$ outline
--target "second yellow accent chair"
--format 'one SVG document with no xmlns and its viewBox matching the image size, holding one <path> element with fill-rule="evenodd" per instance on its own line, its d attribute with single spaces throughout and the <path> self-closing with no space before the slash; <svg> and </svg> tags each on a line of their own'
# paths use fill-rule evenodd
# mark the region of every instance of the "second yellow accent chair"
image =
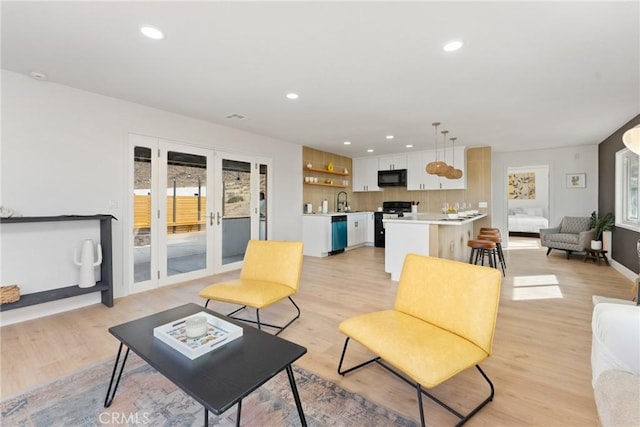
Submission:
<svg viewBox="0 0 640 427">
<path fill-rule="evenodd" d="M 303 261 L 303 243 L 271 240 L 250 240 L 247 247 L 239 279 L 213 284 L 200 291 L 200 296 L 206 299 L 205 308 L 211 300 L 241 305 L 242 307 L 226 315 L 235 319 L 257 324 L 259 330 L 264 326 L 278 329 L 277 335 L 297 319 L 300 315 L 300 310 L 291 297 L 298 291 Z M 261 322 L 260 317 L 260 310 L 270 306 L 286 298 L 290 300 L 298 312 L 296 316 L 283 326 L 279 326 Z M 248 307 L 256 309 L 256 320 L 234 317 L 235 314 Z"/>
<path fill-rule="evenodd" d="M 478 364 L 491 355 L 501 287 L 501 273 L 495 269 L 432 257 L 410 254 L 405 259 L 393 309 L 364 314 L 343 321 L 338 329 L 347 336 L 338 367 L 338 373 L 343 375 L 374 362 L 380 365 L 416 388 L 417 392 L 421 424 L 425 425 L 422 397 L 423 393 L 461 419 L 458 426 L 464 423 L 494 397 L 494 386 Z M 425 390 L 435 387 L 461 372 L 475 366 L 490 387 L 489 396 L 466 415 L 455 410 Z M 374 358 L 344 371 L 342 367 L 350 339 L 354 340 L 375 354 Z"/>
</svg>

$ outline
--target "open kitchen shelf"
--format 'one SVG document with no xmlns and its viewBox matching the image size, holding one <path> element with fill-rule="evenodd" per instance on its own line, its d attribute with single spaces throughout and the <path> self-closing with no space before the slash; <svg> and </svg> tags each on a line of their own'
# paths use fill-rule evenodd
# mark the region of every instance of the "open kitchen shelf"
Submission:
<svg viewBox="0 0 640 427">
<path fill-rule="evenodd" d="M 349 175 L 348 171 L 347 173 L 335 171 L 329 171 L 325 169 L 310 168 L 305 166 L 304 168 L 305 170 L 315 172 L 328 174 L 342 176 L 349 176 Z M 318 184 L 320 183 L 316 184 L 314 185 L 320 185 Z"/>
<path fill-rule="evenodd" d="M 345 188 L 345 186 L 340 184 L 335 184 L 323 183 L 317 182 L 319 183 L 314 183 L 304 182 L 305 185 L 321 186 L 339 188 Z"/>
</svg>

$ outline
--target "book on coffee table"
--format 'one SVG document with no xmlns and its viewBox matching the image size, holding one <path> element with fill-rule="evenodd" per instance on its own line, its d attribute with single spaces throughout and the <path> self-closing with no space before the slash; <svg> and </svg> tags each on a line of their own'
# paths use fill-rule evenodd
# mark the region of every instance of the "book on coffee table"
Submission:
<svg viewBox="0 0 640 427">
<path fill-rule="evenodd" d="M 243 335 L 243 329 L 238 326 L 205 312 L 200 312 L 154 328 L 154 336 L 163 342 L 191 359 L 195 359 L 240 337 Z M 206 333 L 198 337 L 194 338 L 188 337 L 186 325 L 188 319 L 199 316 L 206 317 L 207 327 Z"/>
</svg>

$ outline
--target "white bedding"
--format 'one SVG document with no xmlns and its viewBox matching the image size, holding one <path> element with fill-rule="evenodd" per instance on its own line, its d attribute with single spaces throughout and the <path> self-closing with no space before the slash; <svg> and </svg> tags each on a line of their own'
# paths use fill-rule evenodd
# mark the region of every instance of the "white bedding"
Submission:
<svg viewBox="0 0 640 427">
<path fill-rule="evenodd" d="M 508 230 L 511 232 L 518 232 L 539 233 L 539 228 L 548 228 L 549 223 L 547 218 L 540 216 L 536 216 L 518 213 L 508 216 Z"/>
</svg>

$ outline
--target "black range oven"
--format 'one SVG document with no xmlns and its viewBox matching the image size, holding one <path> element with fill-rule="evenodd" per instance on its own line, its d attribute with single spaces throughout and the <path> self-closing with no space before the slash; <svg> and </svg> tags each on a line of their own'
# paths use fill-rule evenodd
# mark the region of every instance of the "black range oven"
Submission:
<svg viewBox="0 0 640 427">
<path fill-rule="evenodd" d="M 391 201 L 387 202 L 383 202 L 382 211 L 374 212 L 374 247 L 385 247 L 385 232 L 382 220 L 385 218 L 393 218 L 402 217 L 406 213 L 411 212 L 411 202 L 397 201 Z"/>
</svg>

